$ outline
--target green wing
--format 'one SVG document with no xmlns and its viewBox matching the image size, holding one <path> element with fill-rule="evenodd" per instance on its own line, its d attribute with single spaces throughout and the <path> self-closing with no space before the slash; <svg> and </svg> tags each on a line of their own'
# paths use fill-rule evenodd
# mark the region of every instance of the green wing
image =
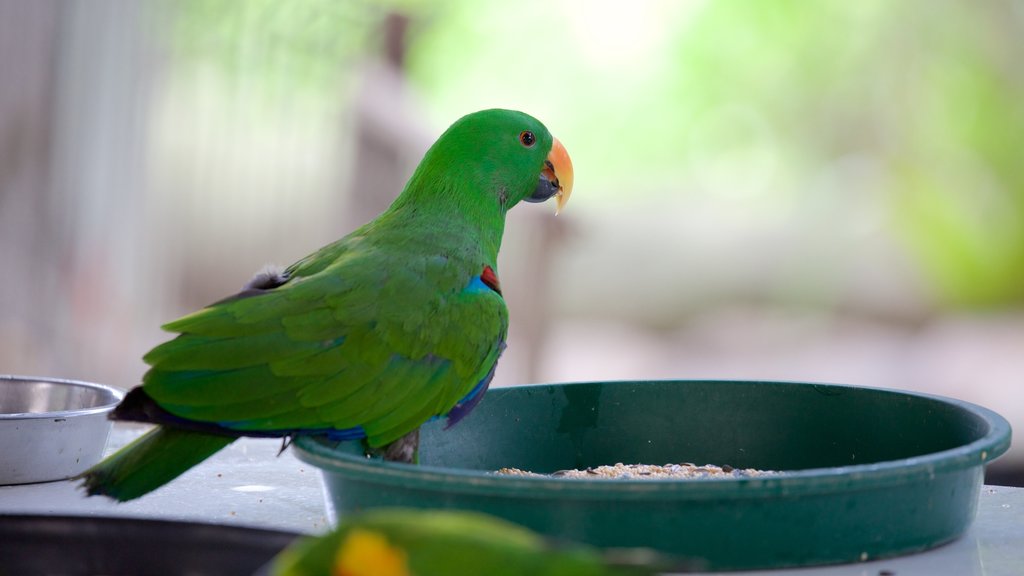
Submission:
<svg viewBox="0 0 1024 576">
<path fill-rule="evenodd" d="M 395 252 L 369 246 L 358 235 L 329 246 L 291 268 L 288 282 L 262 293 L 223 301 L 164 326 L 180 336 L 155 348 L 144 358 L 152 367 L 143 380 L 146 392 L 168 412 L 187 419 L 217 424 L 234 430 L 264 433 L 325 430 L 364 432 L 372 447 L 382 446 L 406 434 L 431 417 L 445 414 L 489 374 L 499 355 L 507 332 L 508 312 L 499 293 L 474 288 L 471 282 L 481 265 L 450 257 Z"/>
</svg>

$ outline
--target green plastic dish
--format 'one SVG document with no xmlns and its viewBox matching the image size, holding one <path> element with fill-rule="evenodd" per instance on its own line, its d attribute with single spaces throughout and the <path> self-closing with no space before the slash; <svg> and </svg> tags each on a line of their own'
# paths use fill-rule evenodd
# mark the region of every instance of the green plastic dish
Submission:
<svg viewBox="0 0 1024 576">
<path fill-rule="evenodd" d="M 366 458 L 359 443 L 336 444 L 307 437 L 295 441 L 299 458 L 322 469 L 331 504 L 337 516 L 374 507 L 458 508 L 494 514 L 555 537 L 606 547 L 648 547 L 698 560 L 709 570 L 761 569 L 852 562 L 921 551 L 956 539 L 974 519 L 985 464 L 1007 451 L 1011 426 L 989 409 L 951 399 L 896 391 L 834 385 L 741 381 L 655 381 L 535 385 L 491 390 L 472 415 L 448 431 L 441 420 L 423 426 L 419 467 Z M 786 471 L 778 476 L 687 480 L 600 480 L 506 476 L 490 473 L 505 466 L 543 473 L 618 463 L 658 464 L 688 462 Z"/>
</svg>

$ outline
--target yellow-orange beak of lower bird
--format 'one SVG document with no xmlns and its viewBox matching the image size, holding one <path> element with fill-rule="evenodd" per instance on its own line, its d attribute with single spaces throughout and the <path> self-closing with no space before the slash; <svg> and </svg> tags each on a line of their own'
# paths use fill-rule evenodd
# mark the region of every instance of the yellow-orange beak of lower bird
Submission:
<svg viewBox="0 0 1024 576">
<path fill-rule="evenodd" d="M 556 137 L 543 165 L 539 180 L 535 191 L 524 200 L 531 202 L 542 202 L 554 196 L 556 200 L 556 215 L 560 212 L 566 204 L 571 194 L 573 183 L 573 170 L 571 160 L 566 150 Z"/>
</svg>

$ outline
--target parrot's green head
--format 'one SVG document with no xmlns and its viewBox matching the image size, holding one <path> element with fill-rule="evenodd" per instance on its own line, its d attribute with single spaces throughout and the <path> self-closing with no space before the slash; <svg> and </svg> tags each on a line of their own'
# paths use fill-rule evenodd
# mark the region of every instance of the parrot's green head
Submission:
<svg viewBox="0 0 1024 576">
<path fill-rule="evenodd" d="M 449 127 L 428 151 L 406 189 L 406 194 L 417 196 L 417 201 L 454 201 L 469 212 L 492 212 L 496 207 L 500 215 L 521 201 L 540 202 L 556 197 L 556 213 L 564 207 L 571 193 L 573 176 L 571 161 L 565 149 L 540 121 L 522 112 L 499 109 L 490 109 L 466 115 Z"/>
</svg>

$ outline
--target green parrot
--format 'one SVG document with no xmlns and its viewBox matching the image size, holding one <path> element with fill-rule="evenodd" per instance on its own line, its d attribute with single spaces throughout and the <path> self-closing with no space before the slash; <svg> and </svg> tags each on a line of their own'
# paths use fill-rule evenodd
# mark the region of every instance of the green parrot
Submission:
<svg viewBox="0 0 1024 576">
<path fill-rule="evenodd" d="M 272 576 L 603 576 L 651 575 L 661 571 L 687 571 L 695 568 L 683 562 L 676 562 L 645 549 L 614 550 L 605 552 L 579 545 L 555 545 L 521 526 L 476 512 L 433 510 L 377 509 L 349 517 L 334 531 L 322 537 L 300 539 L 287 548 L 272 561 L 269 571 Z"/>
<path fill-rule="evenodd" d="M 242 436 L 291 438 L 300 435 L 321 435 L 337 441 L 359 439 L 391 461 L 415 462 L 420 424 L 445 415 L 449 427 L 467 415 L 483 396 L 505 344 L 509 317 L 496 271 L 506 212 L 521 201 L 540 202 L 555 197 L 557 212 L 566 204 L 572 189 L 572 165 L 566 150 L 537 119 L 518 111 L 490 109 L 461 117 L 433 144 L 394 203 L 376 219 L 284 269 L 262 271 L 238 293 L 163 326 L 178 336 L 152 349 L 144 358 L 150 369 L 113 412 L 110 418 L 158 424 L 155 428 L 79 476 L 88 494 L 131 501 L 165 484 Z"/>
</svg>

